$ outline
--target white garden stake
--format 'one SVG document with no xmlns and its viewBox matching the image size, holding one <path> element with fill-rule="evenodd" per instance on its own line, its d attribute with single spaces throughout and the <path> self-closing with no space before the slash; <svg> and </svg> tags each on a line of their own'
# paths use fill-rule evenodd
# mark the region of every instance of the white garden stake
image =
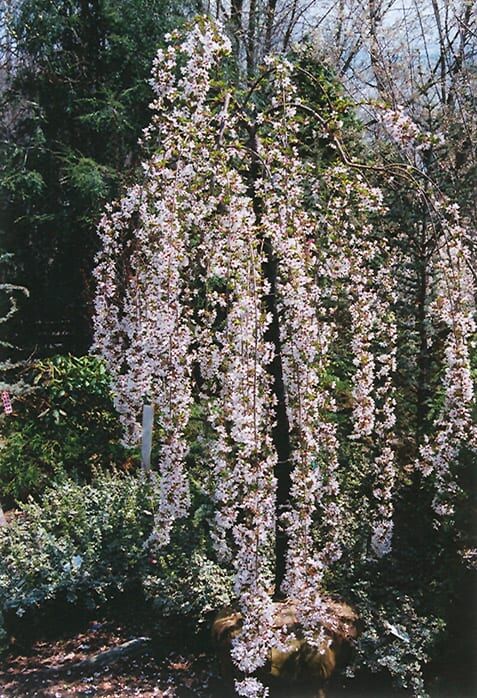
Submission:
<svg viewBox="0 0 477 698">
<path fill-rule="evenodd" d="M 152 440 L 153 428 L 154 410 L 153 405 L 144 404 L 143 408 L 142 421 L 142 430 L 141 457 L 141 463 L 144 470 L 149 471 L 151 466 L 151 460 Z"/>
</svg>

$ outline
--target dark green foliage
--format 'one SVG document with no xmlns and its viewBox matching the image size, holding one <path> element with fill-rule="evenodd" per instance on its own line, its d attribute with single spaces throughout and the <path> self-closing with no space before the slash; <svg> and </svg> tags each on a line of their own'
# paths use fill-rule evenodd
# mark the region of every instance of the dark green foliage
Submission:
<svg viewBox="0 0 477 698">
<path fill-rule="evenodd" d="M 306 107 L 312 110 L 314 118 L 310 119 L 311 112 L 304 112 L 304 125 L 300 133 L 303 157 L 315 159 L 323 168 L 341 162 L 341 157 L 334 142 L 335 137 L 346 143 L 347 156 L 356 155 L 362 150 L 361 135 L 361 125 L 356 115 L 355 105 L 346 94 L 344 87 L 330 66 L 323 63 L 317 56 L 311 43 L 291 53 L 290 57 L 294 66 L 293 76 L 298 96 Z"/>
<path fill-rule="evenodd" d="M 217 564 L 211 544 L 209 529 L 210 518 L 213 514 L 209 505 L 196 501 L 197 507 L 186 521 L 177 524 L 170 545 L 163 550 L 158 550 L 149 557 L 150 568 L 141 580 L 146 599 L 150 600 L 154 611 L 156 630 L 160 635 L 166 636 L 177 631 L 177 627 L 186 619 L 191 622 L 184 629 L 189 637 L 199 632 L 219 609 L 230 604 L 232 596 L 232 576 L 230 571 Z M 193 488 L 197 499 L 198 491 Z"/>
<path fill-rule="evenodd" d="M 1 417 L 4 443 L 0 447 L 0 500 L 7 504 L 15 500 L 40 492 L 53 477 L 58 478 L 67 473 L 83 478 L 89 478 L 94 470 L 100 468 L 106 469 L 126 463 L 129 455 L 120 444 L 121 432 L 118 418 L 113 406 L 108 375 L 101 361 L 92 357 L 59 356 L 33 364 L 30 381 L 34 390 L 14 402 L 14 415 Z"/>
<path fill-rule="evenodd" d="M 41 355 L 49 355 L 59 350 L 83 353 L 90 347 L 91 260 L 96 248 L 95 224 L 104 202 L 114 197 L 120 184 L 135 165 L 138 138 L 149 117 L 147 108 L 152 94 L 147 83 L 153 58 L 165 32 L 174 27 L 187 11 L 187 3 L 162 0 L 106 0 L 54 2 L 47 0 L 22 0 L 12 4 L 11 14 L 5 16 L 5 31 L 14 38 L 14 59 L 0 101 L 1 138 L 0 201 L 0 246 L 17 254 L 18 279 L 30 289 L 30 300 L 24 304 L 15 329 L 18 344 Z"/>
</svg>

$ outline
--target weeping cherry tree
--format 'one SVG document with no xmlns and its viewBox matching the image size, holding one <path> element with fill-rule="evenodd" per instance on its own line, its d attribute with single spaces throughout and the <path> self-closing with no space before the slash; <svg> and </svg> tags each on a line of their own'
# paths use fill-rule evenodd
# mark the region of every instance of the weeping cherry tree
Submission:
<svg viewBox="0 0 477 698">
<path fill-rule="evenodd" d="M 208 422 L 208 453 L 215 506 L 214 540 L 218 555 L 235 567 L 235 595 L 244 620 L 240 635 L 233 641 L 232 656 L 243 678 L 235 684 L 239 696 L 265 696 L 267 691 L 253 675 L 266 661 L 271 647 L 281 647 L 291 638 L 274 625 L 274 600 L 291 598 L 308 643 L 320 646 L 323 628 L 334 624 L 323 590 L 323 574 L 341 558 L 340 531 L 343 514 L 339 505 L 340 468 L 335 387 L 328 375 L 335 344 L 341 340 L 338 315 L 347 317 L 353 366 L 350 441 L 366 444 L 370 455 L 365 476 L 373 483 L 369 526 L 371 555 L 384 556 L 392 547 L 395 481 L 396 299 L 392 251 L 379 226 L 384 212 L 381 190 L 369 185 L 360 169 L 344 161 L 324 169 L 304 155 L 300 135 L 304 126 L 326 130 L 322 117 L 297 94 L 292 64 L 282 58 L 269 58 L 251 89 L 237 90 L 217 79 L 231 46 L 216 25 L 200 19 L 186 35 L 173 34 L 155 59 L 151 83 L 154 93 L 152 120 L 143 137 L 144 160 L 139 180 L 105 211 L 99 227 L 101 246 L 96 265 L 95 350 L 105 358 L 112 376 L 125 442 L 132 445 L 141 439 L 141 411 L 144 404 L 154 404 L 160 436 L 160 461 L 151 476 L 157 479 L 159 496 L 151 544 L 167 545 L 175 521 L 186 515 L 191 504 L 186 463 L 189 448 L 186 428 L 197 404 Z M 466 434 L 473 396 L 467 344 L 474 330 L 473 281 L 465 263 L 465 240 L 456 211 L 440 201 L 440 241 L 435 258 L 435 318 L 449 330 L 444 359 L 445 402 L 432 434 L 421 452 L 420 467 L 436 482 L 436 506 L 443 514 L 453 486 L 450 463 Z"/>
</svg>

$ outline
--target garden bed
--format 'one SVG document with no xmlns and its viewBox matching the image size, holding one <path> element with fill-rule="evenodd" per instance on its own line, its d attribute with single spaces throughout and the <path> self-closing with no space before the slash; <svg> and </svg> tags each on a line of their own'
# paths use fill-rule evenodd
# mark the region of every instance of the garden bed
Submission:
<svg viewBox="0 0 477 698">
<path fill-rule="evenodd" d="M 172 698 L 177 696 L 218 697 L 225 696 L 217 676 L 214 659 L 202 653 L 161 652 L 161 648 L 144 644 L 140 651 L 132 654 L 127 651 L 107 664 L 100 662 L 98 666 L 88 666 L 88 661 L 103 656 L 111 657 L 110 650 L 114 648 L 124 648 L 127 643 L 141 635 L 141 628 L 106 620 L 93 620 L 80 632 L 71 634 L 56 640 L 37 640 L 29 647 L 20 648 L 9 657 L 0 671 L 0 694 L 1 698 L 38 696 L 56 698 L 88 696 L 135 696 Z"/>
</svg>

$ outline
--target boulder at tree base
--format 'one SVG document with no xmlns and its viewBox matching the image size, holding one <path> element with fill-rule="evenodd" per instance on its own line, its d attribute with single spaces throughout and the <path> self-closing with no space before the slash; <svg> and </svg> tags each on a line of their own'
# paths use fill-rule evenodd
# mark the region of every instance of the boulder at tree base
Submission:
<svg viewBox="0 0 477 698">
<path fill-rule="evenodd" d="M 295 636 L 290 639 L 288 652 L 271 649 L 269 661 L 257 674 L 262 681 L 271 687 L 286 689 L 291 686 L 300 687 L 318 698 L 326 698 L 325 689 L 331 677 L 349 661 L 352 641 L 358 636 L 358 618 L 356 612 L 346 603 L 329 600 L 327 605 L 332 621 L 325 628 L 325 639 L 320 647 L 313 647 L 305 640 L 302 628 L 297 620 L 293 601 L 276 602 L 274 628 L 285 627 L 286 633 Z M 213 624 L 212 633 L 217 649 L 221 672 L 225 680 L 231 681 L 239 676 L 230 655 L 231 641 L 240 634 L 242 619 L 241 613 L 232 607 L 228 607 L 219 612 Z"/>
</svg>

